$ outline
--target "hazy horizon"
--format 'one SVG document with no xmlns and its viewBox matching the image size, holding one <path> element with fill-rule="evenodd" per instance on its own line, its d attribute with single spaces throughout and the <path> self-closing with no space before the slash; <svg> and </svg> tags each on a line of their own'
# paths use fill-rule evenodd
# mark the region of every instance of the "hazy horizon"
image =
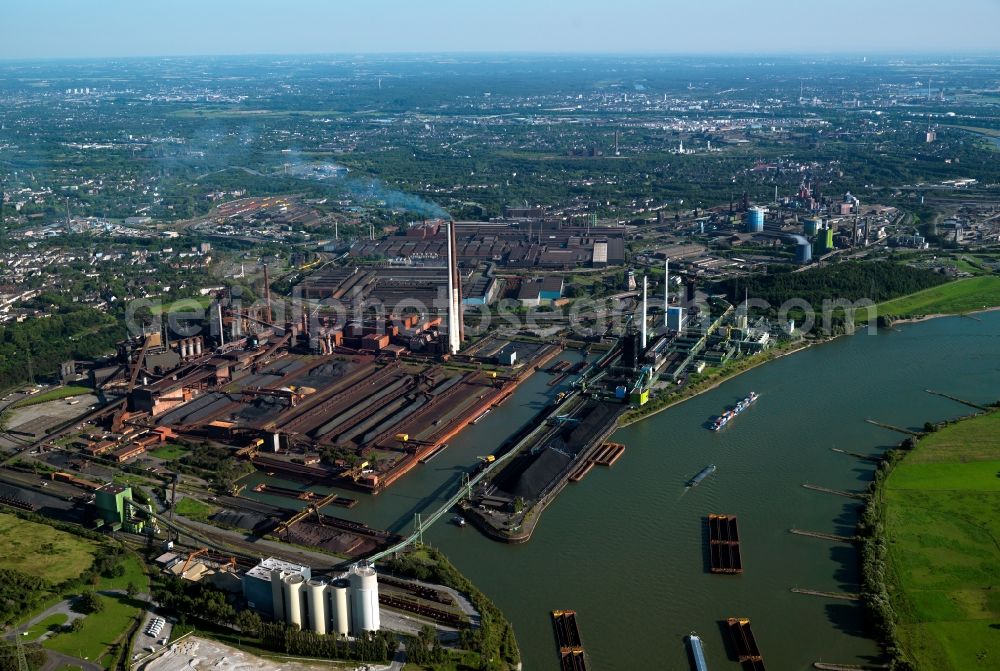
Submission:
<svg viewBox="0 0 1000 671">
<path fill-rule="evenodd" d="M 544 4 L 510 0 L 502 5 L 485 5 L 457 0 L 434 0 L 433 4 L 386 0 L 348 4 L 301 0 L 273 3 L 266 0 L 175 1 L 168 4 L 138 4 L 119 0 L 14 2 L 0 14 L 0 58 L 34 60 L 59 59 L 284 55 L 441 55 L 665 56 L 706 55 L 729 56 L 991 56 L 1000 54 L 994 31 L 1000 23 L 1000 4 L 991 0 L 956 0 L 944 11 L 932 0 L 884 0 L 880 3 L 844 0 L 833 5 L 805 6 L 791 0 L 760 0 L 752 5 L 736 0 L 719 0 L 709 5 L 641 0 L 620 0 L 612 5 L 598 0 L 557 0 Z"/>
</svg>

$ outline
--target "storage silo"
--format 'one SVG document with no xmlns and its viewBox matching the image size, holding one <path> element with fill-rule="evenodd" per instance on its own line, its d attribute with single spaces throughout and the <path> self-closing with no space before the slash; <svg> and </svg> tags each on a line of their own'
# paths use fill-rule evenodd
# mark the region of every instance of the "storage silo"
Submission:
<svg viewBox="0 0 1000 671">
<path fill-rule="evenodd" d="M 348 593 L 350 584 L 347 579 L 341 578 L 332 581 L 327 589 L 328 596 L 330 601 L 328 612 L 330 619 L 330 632 L 345 636 L 349 634 L 351 625 Z"/>
<path fill-rule="evenodd" d="M 758 233 L 763 231 L 764 227 L 765 214 L 766 210 L 759 207 L 753 207 L 748 210 L 746 214 L 745 225 L 745 231 L 749 233 Z"/>
<path fill-rule="evenodd" d="M 810 263 L 812 259 L 812 247 L 808 239 L 802 236 L 793 236 L 796 246 L 794 259 L 797 264 L 804 265 Z"/>
<path fill-rule="evenodd" d="M 351 603 L 352 629 L 355 636 L 367 631 L 379 631 L 380 625 L 377 577 L 375 569 L 371 566 L 353 566 L 349 575 Z"/>
<path fill-rule="evenodd" d="M 282 588 L 282 582 L 285 574 L 279 569 L 272 569 L 270 572 L 270 583 L 272 600 L 273 616 L 276 621 L 281 621 L 285 619 L 284 599 Z"/>
<path fill-rule="evenodd" d="M 308 599 L 309 601 L 310 627 L 311 631 L 317 634 L 327 634 L 326 597 L 326 583 L 318 579 L 312 579 L 307 582 Z"/>
<path fill-rule="evenodd" d="M 284 590 L 286 605 L 286 623 L 298 626 L 301 630 L 303 623 L 301 597 L 301 589 L 306 580 L 304 576 L 300 574 L 294 574 L 285 577 L 283 581 Z"/>
</svg>

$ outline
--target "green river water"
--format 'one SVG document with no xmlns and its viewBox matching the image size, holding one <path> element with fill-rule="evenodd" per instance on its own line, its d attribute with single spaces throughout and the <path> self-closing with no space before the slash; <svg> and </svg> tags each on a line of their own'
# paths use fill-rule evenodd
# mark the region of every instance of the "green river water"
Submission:
<svg viewBox="0 0 1000 671">
<path fill-rule="evenodd" d="M 819 660 L 855 664 L 878 660 L 878 646 L 864 634 L 860 604 L 791 593 L 793 586 L 831 592 L 859 591 L 858 554 L 853 545 L 791 535 L 790 527 L 850 536 L 857 518 L 858 501 L 800 487 L 804 482 L 842 490 L 863 491 L 874 464 L 831 451 L 831 447 L 876 455 L 905 436 L 864 422 L 867 417 L 905 428 L 970 413 L 971 408 L 923 391 L 929 388 L 982 404 L 1000 397 L 1000 311 L 971 318 L 946 318 L 903 325 L 875 336 L 860 334 L 817 346 L 757 368 L 687 402 L 618 432 L 613 438 L 628 448 L 613 468 L 595 467 L 581 483 L 571 483 L 545 512 L 529 544 L 507 546 L 486 539 L 473 528 L 456 528 L 445 517 L 425 535 L 425 541 L 441 548 L 513 621 L 527 671 L 558 668 L 549 614 L 552 609 L 575 609 L 592 669 L 691 669 L 682 638 L 694 630 L 702 636 L 710 669 L 739 669 L 739 664 L 726 658 L 719 621 L 731 616 L 749 616 L 769 670 L 800 670 Z M 508 402 L 454 439 L 448 449 L 379 496 L 366 498 L 353 510 L 327 512 L 399 531 L 410 530 L 414 512 L 429 511 L 454 492 L 462 473 L 538 411 L 555 389 L 547 386 L 549 375 L 539 374 L 528 380 Z M 739 516 L 745 574 L 738 576 L 711 575 L 706 569 L 704 530 L 708 512 Z M 718 434 L 705 429 L 705 421 L 753 390 L 761 395 L 757 403 Z M 697 488 L 685 490 L 685 482 L 710 462 L 719 469 Z M 294 508 L 295 501 L 256 494 L 259 499 Z"/>
</svg>

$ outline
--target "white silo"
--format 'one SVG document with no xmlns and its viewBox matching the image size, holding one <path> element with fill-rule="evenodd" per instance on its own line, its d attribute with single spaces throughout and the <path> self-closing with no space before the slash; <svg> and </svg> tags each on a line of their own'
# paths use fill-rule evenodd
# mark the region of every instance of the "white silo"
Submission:
<svg viewBox="0 0 1000 671">
<path fill-rule="evenodd" d="M 301 629 L 303 623 L 301 597 L 301 589 L 306 578 L 300 574 L 294 574 L 285 577 L 283 581 L 286 604 L 286 623 L 297 626 Z"/>
<path fill-rule="evenodd" d="M 270 581 L 272 600 L 273 617 L 277 621 L 281 621 L 285 619 L 284 606 L 284 599 L 282 589 L 282 580 L 284 576 L 283 572 L 279 569 L 272 569 L 270 573 Z"/>
<path fill-rule="evenodd" d="M 378 588 L 376 570 L 371 566 L 365 566 L 355 565 L 349 575 L 351 590 L 351 599 L 352 633 L 356 636 L 366 631 L 378 631 L 380 627 Z"/>
<path fill-rule="evenodd" d="M 310 622 L 311 631 L 318 634 L 327 634 L 326 595 L 325 591 L 326 585 L 324 581 L 317 579 L 308 580 L 307 587 L 309 604 Z"/>
<path fill-rule="evenodd" d="M 351 625 L 348 592 L 350 584 L 347 579 L 340 578 L 332 581 L 327 591 L 330 602 L 328 610 L 330 618 L 330 632 L 345 636 L 349 634 Z"/>
</svg>

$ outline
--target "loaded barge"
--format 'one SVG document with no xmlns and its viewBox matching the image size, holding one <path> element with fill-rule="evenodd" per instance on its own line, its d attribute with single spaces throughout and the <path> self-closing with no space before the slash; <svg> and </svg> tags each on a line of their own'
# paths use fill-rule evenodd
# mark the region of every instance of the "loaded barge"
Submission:
<svg viewBox="0 0 1000 671">
<path fill-rule="evenodd" d="M 712 431 L 719 431 L 740 414 L 751 406 L 758 398 L 758 393 L 751 391 L 749 395 L 740 401 L 731 409 L 724 411 L 721 415 L 717 417 L 711 425 Z"/>
<path fill-rule="evenodd" d="M 553 625 L 556 639 L 561 671 L 586 671 L 587 667 L 586 658 L 576 619 L 576 611 L 568 610 L 553 610 L 552 615 Z"/>
<path fill-rule="evenodd" d="M 739 534 L 736 516 L 710 514 L 708 518 L 710 559 L 711 565 L 710 569 L 712 573 L 741 574 L 743 570 Z"/>
<path fill-rule="evenodd" d="M 728 628 L 739 660 L 745 671 L 764 671 L 765 668 L 760 651 L 752 631 L 750 619 L 730 617 L 727 621 Z"/>
</svg>

